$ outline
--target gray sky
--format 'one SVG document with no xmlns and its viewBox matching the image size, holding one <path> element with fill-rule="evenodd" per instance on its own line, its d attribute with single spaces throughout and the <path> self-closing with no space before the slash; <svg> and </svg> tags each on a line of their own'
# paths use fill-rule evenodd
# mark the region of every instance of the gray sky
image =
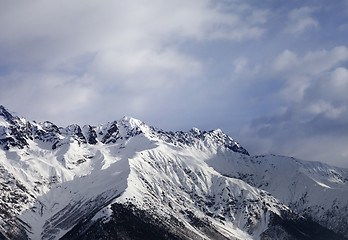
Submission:
<svg viewBox="0 0 348 240">
<path fill-rule="evenodd" d="M 210 1 L 206 0 L 138 0 L 116 1 L 66 0 L 10 1 L 0 0 L 0 104 L 32 120 L 42 121 L 49 120 L 61 126 L 73 123 L 86 124 L 97 124 L 119 119 L 125 115 L 137 118 L 148 124 L 168 130 L 188 130 L 193 126 L 207 130 L 220 128 L 240 142 L 252 154 L 272 153 L 325 162 L 348 168 L 348 0 L 327 1 L 231 0 Z"/>
</svg>

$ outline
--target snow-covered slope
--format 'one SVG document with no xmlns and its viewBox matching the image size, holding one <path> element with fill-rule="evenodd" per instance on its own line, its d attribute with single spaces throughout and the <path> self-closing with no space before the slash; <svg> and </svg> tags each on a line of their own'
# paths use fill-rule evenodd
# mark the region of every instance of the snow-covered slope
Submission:
<svg viewBox="0 0 348 240">
<path fill-rule="evenodd" d="M 346 234 L 345 229 L 347 222 L 347 174 L 345 170 L 316 163 L 305 162 L 289 158 L 272 156 L 260 157 L 250 157 L 247 151 L 220 130 L 202 132 L 195 128 L 188 132 L 167 132 L 148 126 L 136 119 L 125 117 L 120 120 L 97 126 L 85 126 L 71 125 L 65 128 L 58 127 L 51 122 L 37 123 L 15 116 L 0 105 L 0 207 L 0 239 L 156 239 L 233 239 L 277 239 L 281 238 L 316 239 L 342 239 L 324 227 L 302 217 L 290 208 L 307 215 L 338 232 Z M 337 214 L 332 225 L 327 221 L 330 213 Z M 326 195 L 322 200 L 317 197 Z"/>
<path fill-rule="evenodd" d="M 228 152 L 224 152 L 207 161 L 208 164 L 221 173 L 226 176 L 240 179 L 255 187 L 265 190 L 290 207 L 294 210 L 303 215 L 312 218 L 316 221 L 329 228 L 348 236 L 348 170 L 342 169 L 318 162 L 310 162 L 282 156 L 271 155 L 247 157 Z"/>
</svg>

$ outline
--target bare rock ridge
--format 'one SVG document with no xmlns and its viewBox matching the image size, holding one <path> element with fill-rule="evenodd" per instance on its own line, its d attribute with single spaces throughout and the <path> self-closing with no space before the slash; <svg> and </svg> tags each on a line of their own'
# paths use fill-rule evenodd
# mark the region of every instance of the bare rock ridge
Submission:
<svg viewBox="0 0 348 240">
<path fill-rule="evenodd" d="M 248 151 L 221 130 L 204 131 L 194 128 L 187 132 L 169 132 L 149 126 L 134 118 L 126 117 L 119 120 L 96 126 L 74 124 L 64 128 L 47 121 L 42 123 L 31 122 L 12 113 L 0 105 L 0 239 L 280 239 L 348 239 L 348 170 L 316 162 L 309 162 L 291 158 L 272 155 L 260 156 L 250 156 Z"/>
</svg>

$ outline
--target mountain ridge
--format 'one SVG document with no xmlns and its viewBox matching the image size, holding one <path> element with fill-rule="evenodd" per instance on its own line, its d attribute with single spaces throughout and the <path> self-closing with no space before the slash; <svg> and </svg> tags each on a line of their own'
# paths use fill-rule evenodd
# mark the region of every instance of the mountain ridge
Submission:
<svg viewBox="0 0 348 240">
<path fill-rule="evenodd" d="M 286 201 L 286 194 L 277 195 L 283 186 L 273 186 L 268 178 L 274 178 L 277 169 L 285 165 L 276 163 L 282 161 L 279 156 L 264 156 L 265 167 L 260 167 L 260 157 L 252 156 L 240 145 L 220 130 L 204 131 L 194 128 L 187 132 L 167 132 L 147 125 L 140 121 L 129 117 L 96 126 L 86 125 L 82 127 L 76 124 L 61 128 L 50 122 L 35 123 L 13 115 L 0 105 L 0 146 L 0 164 L 3 174 L 0 180 L 3 180 L 0 202 L 6 211 L 0 213 L 2 222 L 0 230 L 5 239 L 81 239 L 98 232 L 100 239 L 108 237 L 115 239 L 136 239 L 137 231 L 146 229 L 133 229 L 134 235 L 125 236 L 129 231 L 124 224 L 123 228 L 115 228 L 118 222 L 136 221 L 143 226 L 152 226 L 152 236 L 173 236 L 167 239 L 270 239 L 276 235 L 291 237 L 298 239 L 319 239 L 320 235 L 331 236 L 333 240 L 345 238 L 320 226 L 317 222 L 346 236 L 345 226 L 328 225 L 327 215 L 332 209 L 330 204 L 322 205 L 317 202 L 301 200 L 303 192 L 299 192 L 299 199 L 305 207 L 325 208 L 315 220 L 315 212 L 309 211 L 306 217 L 301 216 L 303 209 L 295 206 L 298 201 Z M 318 191 L 334 186 L 339 186 L 346 194 L 346 171 L 337 169 L 327 176 L 317 180 Z M 336 212 L 344 212 L 335 220 L 345 223 L 345 196 L 337 196 L 340 201 L 332 206 Z M 307 232 L 297 224 L 302 221 L 310 229 L 319 229 L 319 234 L 315 232 Z M 120 212 L 128 213 L 129 220 L 120 218 Z M 312 166 L 300 165 L 311 172 L 317 165 Z M 336 169 L 327 165 L 323 166 L 328 172 Z M 312 176 L 303 171 L 299 171 L 300 176 Z M 285 162 L 302 161 L 286 158 Z M 267 169 L 270 175 L 260 173 Z M 4 184 L 12 181 L 12 185 Z M 307 218 L 313 218 L 316 223 Z M 309 196 L 314 193 L 308 191 Z M 115 235 L 108 235 L 111 231 Z"/>
<path fill-rule="evenodd" d="M 107 143 L 113 141 L 114 143 L 117 139 L 119 131 L 117 124 L 122 124 L 130 130 L 125 137 L 128 137 L 142 133 L 146 134 L 150 137 L 154 137 L 158 133 L 161 139 L 167 142 L 178 142 L 182 144 L 190 144 L 194 138 L 200 138 L 204 139 L 207 137 L 213 138 L 220 143 L 234 151 L 249 155 L 248 152 L 230 137 L 223 133 L 221 129 L 212 130 L 208 132 L 205 131 L 201 132 L 198 128 L 193 128 L 188 132 L 177 131 L 175 132 L 170 131 L 168 132 L 146 125 L 141 121 L 131 117 L 125 116 L 118 121 L 109 122 L 105 124 L 102 124 L 97 126 L 85 125 L 81 128 L 78 124 L 74 124 L 70 125 L 65 128 L 59 127 L 51 122 L 47 121 L 40 123 L 31 123 L 28 121 L 12 115 L 6 108 L 0 105 L 0 116 L 4 116 L 6 121 L 12 125 L 16 125 L 18 129 L 26 127 L 30 130 L 22 133 L 22 136 L 18 136 L 18 132 L 16 132 L 17 140 L 22 143 L 16 146 L 24 147 L 22 146 L 26 144 L 24 138 L 30 139 L 35 138 L 40 138 L 40 136 L 45 134 L 40 130 L 44 130 L 48 133 L 63 134 L 67 136 L 72 136 L 79 139 L 83 143 L 95 144 L 98 142 Z M 59 142 L 59 136 L 51 136 L 55 139 L 48 139 L 51 141 L 55 141 L 52 146 L 53 150 Z M 11 138 L 7 143 L 8 145 L 15 144 Z M 108 130 L 105 134 L 103 128 Z"/>
</svg>

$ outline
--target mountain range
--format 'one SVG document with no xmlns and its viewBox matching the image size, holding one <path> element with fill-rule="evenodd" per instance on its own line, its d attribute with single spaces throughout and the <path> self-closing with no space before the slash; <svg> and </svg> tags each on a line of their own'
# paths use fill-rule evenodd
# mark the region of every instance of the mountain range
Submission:
<svg viewBox="0 0 348 240">
<path fill-rule="evenodd" d="M 348 239 L 348 170 L 321 163 L 301 160 L 290 157 L 273 155 L 251 156 L 247 150 L 221 130 L 204 131 L 194 128 L 187 132 L 179 131 L 169 132 L 147 125 L 139 120 L 129 117 L 96 126 L 75 124 L 62 128 L 49 121 L 39 123 L 20 117 L 0 105 L 0 239 L 152 239 Z"/>
</svg>

